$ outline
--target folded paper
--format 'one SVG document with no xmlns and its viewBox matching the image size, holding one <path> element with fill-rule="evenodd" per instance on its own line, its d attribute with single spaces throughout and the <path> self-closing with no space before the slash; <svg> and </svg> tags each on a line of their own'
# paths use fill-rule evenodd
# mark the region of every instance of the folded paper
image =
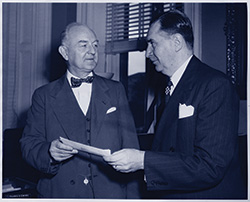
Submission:
<svg viewBox="0 0 250 202">
<path fill-rule="evenodd" d="M 96 155 L 101 156 L 106 156 L 111 154 L 111 153 L 110 149 L 102 149 L 95 147 L 83 144 L 67 139 L 66 139 L 62 137 L 60 137 L 60 141 L 65 144 L 70 146 L 74 149 L 85 152 Z"/>
</svg>

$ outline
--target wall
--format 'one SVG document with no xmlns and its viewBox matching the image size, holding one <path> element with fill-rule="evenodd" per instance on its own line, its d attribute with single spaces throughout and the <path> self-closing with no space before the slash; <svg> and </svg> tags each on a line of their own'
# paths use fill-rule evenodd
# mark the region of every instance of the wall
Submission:
<svg viewBox="0 0 250 202">
<path fill-rule="evenodd" d="M 76 3 L 53 3 L 52 6 L 52 19 L 51 42 L 51 51 L 49 54 L 49 56 L 51 60 L 50 67 L 49 66 L 50 81 L 56 80 L 57 79 L 63 75 L 66 71 L 67 67 L 66 63 L 61 55 L 59 54 L 58 49 L 61 43 L 61 34 L 62 32 L 69 23 L 76 21 Z"/>
<path fill-rule="evenodd" d="M 48 82 L 48 74 L 47 69 L 49 61 L 47 56 L 50 51 L 51 16 L 51 4 L 18 3 L 3 3 L 3 130 L 9 128 L 22 127 L 25 123 L 27 110 L 31 103 L 31 96 L 36 88 Z"/>
<path fill-rule="evenodd" d="M 224 30 L 226 19 L 226 4 L 222 3 L 203 3 L 201 12 L 202 14 L 202 53 L 201 55 L 202 61 L 214 68 L 226 73 L 226 36 Z M 247 135 L 247 100 L 241 100 L 240 103 L 239 126 L 239 135 Z"/>
<path fill-rule="evenodd" d="M 224 27 L 226 20 L 226 7 L 224 3 L 203 3 L 202 6 L 202 58 L 203 62 L 204 62 L 212 67 L 217 69 L 225 73 L 226 73 L 226 36 L 224 33 Z"/>
</svg>

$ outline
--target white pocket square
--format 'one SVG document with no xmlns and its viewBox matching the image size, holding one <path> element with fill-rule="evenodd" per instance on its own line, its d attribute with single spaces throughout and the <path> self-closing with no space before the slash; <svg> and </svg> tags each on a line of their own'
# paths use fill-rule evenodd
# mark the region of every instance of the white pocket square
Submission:
<svg viewBox="0 0 250 202">
<path fill-rule="evenodd" d="M 194 112 L 194 107 L 191 105 L 186 106 L 186 104 L 183 104 L 179 103 L 179 119 L 185 118 L 188 117 L 193 116 Z"/>
<path fill-rule="evenodd" d="M 106 113 L 107 114 L 111 113 L 115 111 L 116 111 L 116 107 L 112 107 L 108 109 Z"/>
</svg>

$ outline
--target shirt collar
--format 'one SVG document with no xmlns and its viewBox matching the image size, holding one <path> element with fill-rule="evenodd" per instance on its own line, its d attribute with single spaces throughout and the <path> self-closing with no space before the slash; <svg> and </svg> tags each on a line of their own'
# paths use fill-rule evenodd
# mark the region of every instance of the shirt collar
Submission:
<svg viewBox="0 0 250 202">
<path fill-rule="evenodd" d="M 181 68 L 178 68 L 176 72 L 170 77 L 171 82 L 172 81 L 174 88 L 176 87 L 183 74 L 186 69 L 187 66 L 193 55 L 192 55 L 179 67 Z"/>
</svg>

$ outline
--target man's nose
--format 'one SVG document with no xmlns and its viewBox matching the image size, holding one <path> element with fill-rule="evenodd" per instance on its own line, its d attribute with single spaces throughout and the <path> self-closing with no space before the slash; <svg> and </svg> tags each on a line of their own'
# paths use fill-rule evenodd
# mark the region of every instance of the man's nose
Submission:
<svg viewBox="0 0 250 202">
<path fill-rule="evenodd" d="M 152 48 L 150 44 L 148 44 L 146 51 L 146 55 L 145 53 L 146 58 L 149 58 L 152 54 Z"/>
<path fill-rule="evenodd" d="M 93 45 L 90 45 L 89 48 L 88 54 L 89 52 L 89 54 L 93 54 L 93 55 L 97 52 L 97 48 Z"/>
</svg>

